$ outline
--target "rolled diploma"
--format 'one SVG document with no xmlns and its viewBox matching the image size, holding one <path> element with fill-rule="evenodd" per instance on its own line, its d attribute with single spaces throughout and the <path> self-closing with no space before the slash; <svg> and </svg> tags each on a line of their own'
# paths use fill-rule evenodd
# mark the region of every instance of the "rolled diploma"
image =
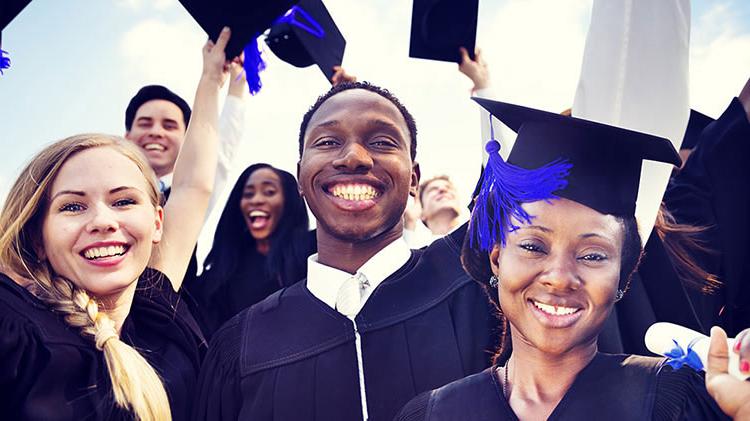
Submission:
<svg viewBox="0 0 750 421">
<path fill-rule="evenodd" d="M 685 327 L 671 323 L 663 322 L 659 322 L 652 325 L 647 331 L 645 337 L 645 343 L 647 348 L 652 352 L 659 355 L 664 355 L 676 347 L 673 340 L 677 341 L 681 348 L 686 351 L 691 341 L 695 341 L 692 348 L 699 357 L 705 369 L 708 362 L 707 357 L 710 344 L 710 337 Z M 727 342 L 729 357 L 729 374 L 739 379 L 744 380 L 750 376 L 739 371 L 739 355 L 733 351 L 735 338 L 728 338 Z"/>
</svg>

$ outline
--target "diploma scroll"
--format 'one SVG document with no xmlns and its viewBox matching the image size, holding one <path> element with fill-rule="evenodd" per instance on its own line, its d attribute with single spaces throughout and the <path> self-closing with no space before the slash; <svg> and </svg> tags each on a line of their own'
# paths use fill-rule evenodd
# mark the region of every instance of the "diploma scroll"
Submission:
<svg viewBox="0 0 750 421">
<path fill-rule="evenodd" d="M 700 333 L 688 328 L 675 324 L 663 322 L 659 322 L 652 325 L 647 331 L 645 337 L 645 343 L 647 348 L 652 352 L 659 355 L 670 356 L 678 345 L 686 354 L 690 348 L 697 354 L 705 370 L 710 342 L 710 338 Z M 729 354 L 729 367 L 728 372 L 737 378 L 743 380 L 747 379 L 750 375 L 739 372 L 739 355 L 732 350 L 735 342 L 735 338 L 728 338 L 727 343 Z"/>
</svg>

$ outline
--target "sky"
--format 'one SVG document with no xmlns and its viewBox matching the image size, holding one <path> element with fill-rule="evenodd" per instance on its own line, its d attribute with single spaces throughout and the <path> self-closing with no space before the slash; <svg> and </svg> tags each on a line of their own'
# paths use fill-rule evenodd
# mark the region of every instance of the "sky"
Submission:
<svg viewBox="0 0 750 421">
<path fill-rule="evenodd" d="M 201 69 L 201 49 L 206 36 L 177 0 L 35 0 L 3 31 L 2 48 L 8 52 L 13 64 L 0 78 L 0 192 L 0 202 L 23 165 L 46 144 L 73 134 L 92 132 L 124 134 L 124 110 L 129 100 L 143 84 L 164 84 L 191 102 Z M 415 116 L 418 128 L 418 154 L 423 176 L 451 174 L 462 193 L 470 192 L 476 179 L 480 134 L 478 107 L 469 99 L 471 82 L 458 72 L 456 64 L 408 58 L 411 0 L 324 0 L 347 42 L 343 66 L 361 80 L 367 80 L 392 90 Z M 559 112 L 571 106 L 579 74 L 592 0 L 481 0 L 477 39 L 490 68 L 496 99 Z M 693 0 L 692 7 L 690 70 L 691 107 L 717 118 L 750 76 L 750 3 L 745 0 Z M 236 173 L 253 162 L 266 162 L 295 173 L 298 156 L 298 131 L 302 115 L 330 85 L 316 67 L 298 69 L 275 58 L 270 50 L 266 50 L 267 70 L 261 74 L 263 88 L 259 94 L 248 98 L 245 131 Z"/>
</svg>

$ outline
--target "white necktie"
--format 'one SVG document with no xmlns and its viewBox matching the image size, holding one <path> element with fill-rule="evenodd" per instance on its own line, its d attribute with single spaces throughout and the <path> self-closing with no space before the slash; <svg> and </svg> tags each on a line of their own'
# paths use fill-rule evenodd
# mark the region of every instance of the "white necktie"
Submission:
<svg viewBox="0 0 750 421">
<path fill-rule="evenodd" d="M 353 318 L 359 311 L 361 307 L 361 300 L 369 284 L 369 282 L 363 274 L 357 273 L 344 282 L 339 289 L 336 300 L 336 310 L 348 317 Z"/>
</svg>

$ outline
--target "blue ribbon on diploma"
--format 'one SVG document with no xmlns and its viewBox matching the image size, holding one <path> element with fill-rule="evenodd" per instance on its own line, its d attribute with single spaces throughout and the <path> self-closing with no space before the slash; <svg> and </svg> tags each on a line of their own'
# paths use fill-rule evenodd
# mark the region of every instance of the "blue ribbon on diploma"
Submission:
<svg viewBox="0 0 750 421">
<path fill-rule="evenodd" d="M 692 348 L 697 341 L 697 339 L 692 340 L 688 345 L 686 349 L 683 349 L 677 341 L 673 339 L 675 346 L 672 350 L 664 354 L 668 359 L 666 363 L 676 370 L 680 368 L 684 365 L 687 365 L 697 371 L 705 369 L 698 355 Z"/>
<path fill-rule="evenodd" d="M 284 22 L 302 29 L 314 36 L 318 38 L 322 38 L 325 36 L 325 32 L 320 24 L 310 15 L 306 11 L 300 7 L 295 5 L 286 13 L 282 17 L 278 19 L 276 23 Z M 306 22 L 302 21 L 297 18 L 298 15 L 302 17 Z"/>
<path fill-rule="evenodd" d="M 6 69 L 10 68 L 11 59 L 3 55 L 8 54 L 7 51 L 1 50 L 0 50 L 0 75 L 4 74 L 2 69 Z"/>
</svg>

